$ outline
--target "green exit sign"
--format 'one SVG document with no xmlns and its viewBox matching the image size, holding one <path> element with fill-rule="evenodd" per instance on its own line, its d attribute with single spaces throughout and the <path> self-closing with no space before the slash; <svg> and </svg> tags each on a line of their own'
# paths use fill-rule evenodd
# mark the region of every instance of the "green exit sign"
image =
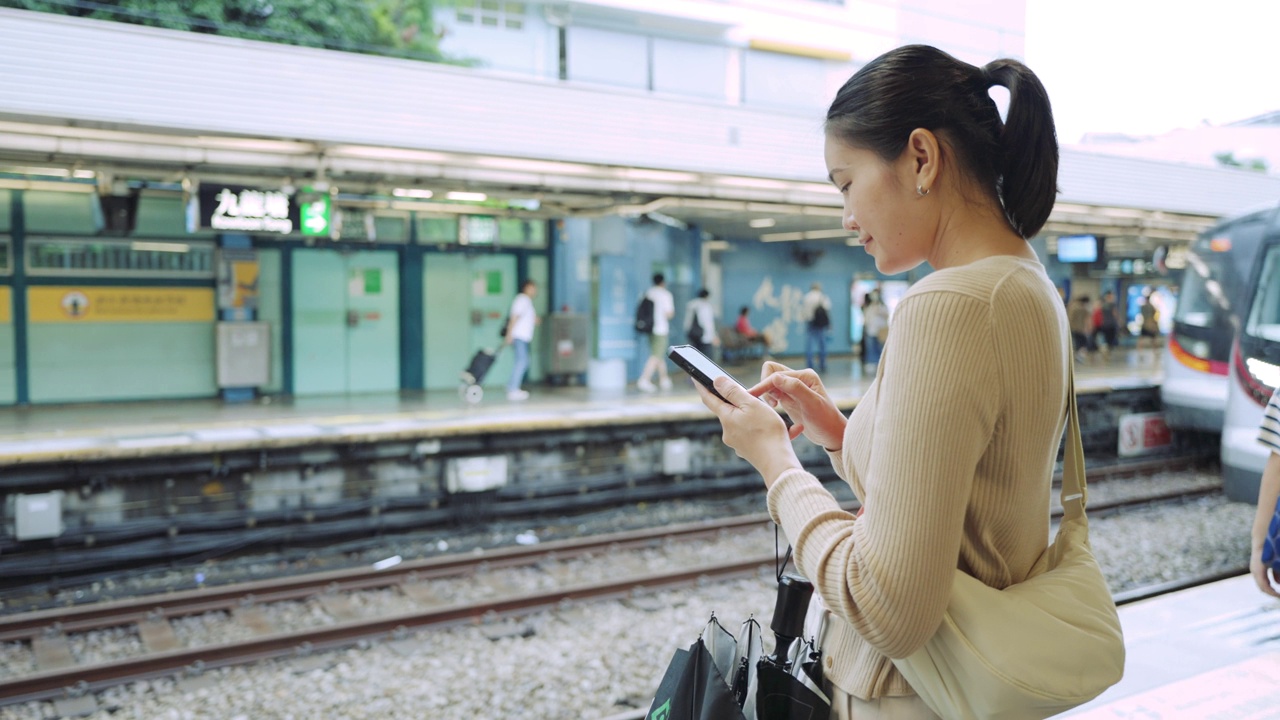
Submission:
<svg viewBox="0 0 1280 720">
<path fill-rule="evenodd" d="M 305 236 L 330 236 L 332 227 L 332 208 L 330 196 L 326 193 L 307 193 L 303 192 L 299 198 L 301 233 Z"/>
</svg>

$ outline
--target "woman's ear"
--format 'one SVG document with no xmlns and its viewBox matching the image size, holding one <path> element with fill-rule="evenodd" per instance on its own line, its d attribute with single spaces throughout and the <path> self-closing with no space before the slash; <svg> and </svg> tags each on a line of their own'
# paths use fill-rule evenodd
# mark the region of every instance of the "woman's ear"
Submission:
<svg viewBox="0 0 1280 720">
<path fill-rule="evenodd" d="M 928 129 L 918 128 L 910 132 L 906 152 L 911 162 L 915 189 L 922 196 L 927 195 L 933 188 L 941 173 L 941 147 L 936 135 Z"/>
</svg>

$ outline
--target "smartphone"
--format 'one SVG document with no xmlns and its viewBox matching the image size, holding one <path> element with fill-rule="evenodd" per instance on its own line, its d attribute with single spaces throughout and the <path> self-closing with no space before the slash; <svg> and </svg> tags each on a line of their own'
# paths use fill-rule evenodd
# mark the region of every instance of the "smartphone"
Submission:
<svg viewBox="0 0 1280 720">
<path fill-rule="evenodd" d="M 727 377 L 741 385 L 736 379 L 695 347 L 690 345 L 677 345 L 669 348 L 668 357 L 678 366 L 686 372 L 696 381 L 722 400 L 729 402 L 714 389 L 714 380 L 718 377 Z"/>
</svg>

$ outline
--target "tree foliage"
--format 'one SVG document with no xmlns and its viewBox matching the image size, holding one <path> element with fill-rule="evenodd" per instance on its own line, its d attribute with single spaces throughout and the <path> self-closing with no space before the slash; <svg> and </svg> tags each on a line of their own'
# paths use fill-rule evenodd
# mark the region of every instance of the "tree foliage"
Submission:
<svg viewBox="0 0 1280 720">
<path fill-rule="evenodd" d="M 1246 159 L 1238 159 L 1234 156 L 1234 152 L 1227 151 L 1215 154 L 1214 157 L 1221 166 L 1238 168 L 1250 170 L 1258 172 L 1266 173 L 1268 169 L 1266 161 L 1260 158 Z"/>
<path fill-rule="evenodd" d="M 0 6 L 131 23 L 163 28 L 358 52 L 399 55 L 434 61 L 442 60 L 433 19 L 433 8 L 449 0 L 0 0 Z"/>
</svg>

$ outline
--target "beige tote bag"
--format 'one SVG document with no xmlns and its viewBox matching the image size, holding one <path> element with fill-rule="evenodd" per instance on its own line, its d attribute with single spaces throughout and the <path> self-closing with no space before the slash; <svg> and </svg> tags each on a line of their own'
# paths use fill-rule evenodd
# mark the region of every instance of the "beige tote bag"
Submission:
<svg viewBox="0 0 1280 720">
<path fill-rule="evenodd" d="M 1116 607 L 1089 544 L 1083 454 L 1072 368 L 1069 375 L 1068 426 L 1061 497 L 1064 514 L 1054 541 L 1038 559 L 1027 581 L 999 590 L 957 570 L 947 611 L 938 632 L 916 654 L 892 662 L 931 709 L 946 720 L 1029 720 L 1049 717 L 1091 700 L 1121 679 L 1124 667 L 1125 647 Z"/>
</svg>

